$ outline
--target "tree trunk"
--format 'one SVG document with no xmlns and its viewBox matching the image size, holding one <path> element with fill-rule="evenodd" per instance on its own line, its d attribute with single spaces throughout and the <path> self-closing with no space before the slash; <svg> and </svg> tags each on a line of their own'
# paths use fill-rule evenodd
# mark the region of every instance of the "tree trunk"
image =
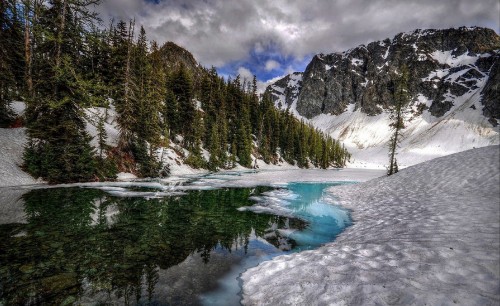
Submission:
<svg viewBox="0 0 500 306">
<path fill-rule="evenodd" d="M 124 96 L 123 100 L 125 112 L 125 114 L 131 115 L 130 107 L 131 109 L 130 103 L 131 103 L 130 99 L 131 89 L 130 90 L 131 84 L 131 61 L 133 41 L 132 41 L 134 33 L 135 23 L 135 19 L 134 21 L 130 21 L 129 26 L 129 31 L 128 35 L 129 35 L 127 43 L 127 57 L 125 70 L 124 85 Z M 127 147 L 130 143 L 131 138 L 130 133 L 131 135 L 130 126 L 126 129 L 121 131 L 120 136 L 119 146 L 122 150 Z"/>
<path fill-rule="evenodd" d="M 64 36 L 65 20 L 67 2 L 66 0 L 62 0 L 62 7 L 61 12 L 59 16 L 59 22 L 56 41 L 56 45 L 55 64 L 54 74 L 55 80 L 59 79 L 58 78 L 59 69 L 61 64 L 62 42 Z M 53 90 L 54 97 L 57 97 L 58 89 L 57 81 L 56 81 Z"/>
<path fill-rule="evenodd" d="M 32 67 L 32 48 L 31 29 L 30 19 L 29 15 L 31 8 L 31 0 L 26 0 L 24 3 L 24 11 L 25 27 L 24 36 L 25 58 L 26 63 L 25 68 L 25 76 L 26 88 L 30 99 L 33 97 L 33 90 Z M 35 16 L 31 21 L 31 22 L 35 23 Z M 36 13 L 34 7 L 33 9 L 34 14 Z"/>
</svg>

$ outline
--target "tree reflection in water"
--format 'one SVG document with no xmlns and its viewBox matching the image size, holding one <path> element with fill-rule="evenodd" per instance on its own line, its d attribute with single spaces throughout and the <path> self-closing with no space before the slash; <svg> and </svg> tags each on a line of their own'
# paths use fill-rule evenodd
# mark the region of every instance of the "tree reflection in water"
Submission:
<svg viewBox="0 0 500 306">
<path fill-rule="evenodd" d="M 217 278 L 248 252 L 251 239 L 265 239 L 274 246 L 274 252 L 294 248 L 294 241 L 281 236 L 278 229 L 301 229 L 306 225 L 300 220 L 236 210 L 237 208 L 254 204 L 248 199 L 250 195 L 267 191 L 267 186 L 252 189 L 240 188 L 189 192 L 185 195 L 158 199 L 112 197 L 99 189 L 63 188 L 33 190 L 23 196 L 27 224 L 12 223 L 0 225 L 0 304 L 65 304 L 90 302 L 96 303 L 145 304 L 198 304 L 196 295 L 215 288 Z M 180 284 L 174 284 L 183 272 L 188 273 L 187 262 L 198 266 L 193 268 L 211 274 Z M 217 262 L 210 266 L 212 256 L 217 256 Z M 221 263 L 220 258 L 227 258 L 228 264 Z"/>
</svg>

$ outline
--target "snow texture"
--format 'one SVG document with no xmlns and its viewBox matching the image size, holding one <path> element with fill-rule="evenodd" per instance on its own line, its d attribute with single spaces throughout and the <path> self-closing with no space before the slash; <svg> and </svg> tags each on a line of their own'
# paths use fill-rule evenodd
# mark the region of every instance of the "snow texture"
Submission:
<svg viewBox="0 0 500 306">
<path fill-rule="evenodd" d="M 406 127 L 403 131 L 403 137 L 398 150 L 398 164 L 404 167 L 412 165 L 438 157 L 479 147 L 500 144 L 499 127 L 492 127 L 487 118 L 483 116 L 479 100 L 481 91 L 472 91 L 459 97 L 451 96 L 448 99 L 454 102 L 454 106 L 442 117 L 434 117 L 426 110 L 419 116 L 407 116 L 406 121 Z M 344 114 L 330 119 L 327 126 L 321 123 L 321 117 L 313 119 L 317 125 L 324 127 L 332 136 L 340 139 L 354 155 L 352 166 L 359 167 L 365 167 L 369 164 L 386 167 L 387 163 L 388 142 L 392 133 L 389 124 L 389 114 L 385 112 L 377 116 L 368 116 L 359 111 L 349 114 Z M 418 102 L 427 105 L 431 103 L 425 96 L 419 95 Z"/>
<path fill-rule="evenodd" d="M 22 161 L 22 155 L 27 141 L 25 128 L 6 129 L 0 128 L 0 187 L 40 184 L 45 183 L 41 180 L 36 180 L 20 168 Z M 110 109 L 95 107 L 85 109 L 86 125 L 86 130 L 93 138 L 91 142 L 92 146 L 97 147 L 97 128 L 100 118 L 105 118 L 104 126 L 107 136 L 106 143 L 110 146 L 116 146 L 118 142 L 119 130 L 116 120 L 116 112 L 112 106 Z M 169 165 L 173 177 L 189 175 L 199 175 L 206 174 L 210 171 L 203 169 L 194 169 L 184 163 L 184 160 L 190 153 L 177 143 L 170 142 L 169 146 L 160 148 L 157 152 L 159 160 Z M 259 169 L 274 170 L 298 169 L 298 166 L 293 166 L 285 162 L 278 163 L 277 165 L 267 164 L 258 158 L 254 163 Z M 128 173 L 118 173 L 117 181 L 130 181 L 137 178 L 134 174 Z M 22 115 L 25 109 L 25 103 L 21 102 L 13 102 L 12 107 L 18 115 Z M 202 149 L 205 159 L 209 160 L 209 155 L 207 151 Z M 176 141 L 182 143 L 183 139 L 180 135 L 176 135 Z M 249 170 L 238 165 L 234 170 Z M 297 76 L 291 81 L 296 82 L 300 81 L 301 76 Z"/>
<path fill-rule="evenodd" d="M 499 146 L 490 146 L 438 158 L 403 170 L 392 176 L 375 179 L 365 183 L 330 188 L 331 201 L 352 210 L 353 225 L 339 235 L 336 241 L 315 250 L 277 257 L 248 270 L 242 275 L 243 285 L 243 304 L 248 305 L 464 305 L 498 305 L 500 301 L 500 161 Z"/>
<path fill-rule="evenodd" d="M 398 163 L 401 167 L 406 167 L 435 158 L 479 147 L 500 144 L 499 127 L 492 127 L 487 118 L 482 115 L 480 96 L 481 89 L 486 82 L 486 78 L 478 81 L 479 89 L 470 91 L 459 97 L 449 94 L 446 99 L 452 101 L 454 105 L 443 117 L 433 117 L 428 110 L 424 110 L 421 115 L 415 115 L 415 107 L 419 104 L 430 106 L 433 102 L 420 93 L 414 103 L 409 106 L 413 109 L 413 114 L 408 115 L 405 121 L 406 127 L 403 131 L 403 139 L 400 144 L 397 157 Z M 350 104 L 346 112 L 337 116 L 322 114 L 310 119 L 312 124 L 342 142 L 353 156 L 349 167 L 364 168 L 386 168 L 388 161 L 388 143 L 393 131 L 389 127 L 390 120 L 388 111 L 375 116 L 368 116 L 359 110 L 354 110 L 354 104 Z"/>
<path fill-rule="evenodd" d="M 23 185 L 29 185 L 41 183 L 41 181 L 36 180 L 20 168 L 22 161 L 22 156 L 26 143 L 25 128 L 16 128 L 8 129 L 0 128 L 0 187 Z"/>
<path fill-rule="evenodd" d="M 412 99 L 408 108 L 410 112 L 405 121 L 406 127 L 403 131 L 403 138 L 399 146 L 397 158 L 398 165 L 403 168 L 439 157 L 475 148 L 500 144 L 500 126 L 494 127 L 483 114 L 483 106 L 481 102 L 481 93 L 488 80 L 488 75 L 484 74 L 476 64 L 479 59 L 492 56 L 489 52 L 472 56 L 467 53 L 457 56 L 452 54 L 455 50 L 437 51 L 427 54 L 421 54 L 422 60 L 431 59 L 439 63 L 443 67 L 429 73 L 427 77 L 422 78 L 422 82 L 431 82 L 432 88 L 437 88 L 440 81 L 470 88 L 467 92 L 460 96 L 455 96 L 449 91 L 443 94 L 443 102 L 451 102 L 453 107 L 441 117 L 434 117 L 429 110 L 434 101 L 420 93 Z M 321 114 L 309 120 L 301 116 L 296 110 L 300 88 L 295 84 L 286 86 L 295 92 L 288 104 L 284 104 L 286 89 L 274 84 L 270 86 L 276 94 L 276 106 L 285 109 L 289 107 L 291 113 L 318 128 L 344 144 L 352 156 L 348 167 L 361 168 L 384 169 L 388 167 L 388 146 L 392 133 L 388 110 L 382 109 L 381 115 L 369 116 L 361 111 L 359 105 L 349 104 L 347 110 L 339 115 Z M 423 36 L 433 34 L 430 30 L 404 33 L 402 37 L 413 35 Z M 361 59 L 351 57 L 351 64 L 355 66 L 364 63 Z M 366 78 L 361 85 L 366 87 L 372 80 Z M 382 59 L 388 59 L 390 45 Z M 352 52 L 349 50 L 341 54 L 347 56 Z M 470 81 L 474 82 L 475 86 L 466 85 Z M 477 75 L 466 79 L 467 74 Z M 388 64 L 386 61 L 379 69 Z M 331 66 L 325 65 L 326 70 Z M 456 70 L 460 67 L 466 68 Z"/>
</svg>

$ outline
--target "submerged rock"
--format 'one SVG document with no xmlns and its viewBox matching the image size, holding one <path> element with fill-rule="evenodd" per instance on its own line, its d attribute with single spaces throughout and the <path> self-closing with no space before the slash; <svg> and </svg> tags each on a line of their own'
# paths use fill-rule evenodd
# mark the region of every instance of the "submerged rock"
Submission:
<svg viewBox="0 0 500 306">
<path fill-rule="evenodd" d="M 51 276 L 41 279 L 42 286 L 46 291 L 51 292 L 58 292 L 69 289 L 75 287 L 80 287 L 79 282 L 76 273 L 62 273 Z"/>
</svg>

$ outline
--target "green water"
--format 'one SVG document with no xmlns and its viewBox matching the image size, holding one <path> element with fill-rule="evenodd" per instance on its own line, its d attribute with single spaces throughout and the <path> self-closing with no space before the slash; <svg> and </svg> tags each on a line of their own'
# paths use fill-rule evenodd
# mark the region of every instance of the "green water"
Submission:
<svg viewBox="0 0 500 306">
<path fill-rule="evenodd" d="M 113 304 L 172 305 L 197 305 L 201 294 L 218 289 L 217 280 L 237 265 L 249 254 L 266 258 L 271 254 L 280 254 L 295 247 L 294 240 L 280 236 L 280 230 L 302 230 L 306 224 L 296 219 L 236 210 L 237 208 L 254 204 L 248 197 L 271 189 L 266 187 L 244 188 L 196 191 L 189 191 L 185 195 L 155 199 L 114 197 L 100 190 L 79 188 L 65 188 L 32 190 L 24 195 L 19 205 L 23 205 L 26 221 L 21 223 L 0 224 L 0 305 L 55 305 L 76 304 L 99 305 Z"/>
</svg>

